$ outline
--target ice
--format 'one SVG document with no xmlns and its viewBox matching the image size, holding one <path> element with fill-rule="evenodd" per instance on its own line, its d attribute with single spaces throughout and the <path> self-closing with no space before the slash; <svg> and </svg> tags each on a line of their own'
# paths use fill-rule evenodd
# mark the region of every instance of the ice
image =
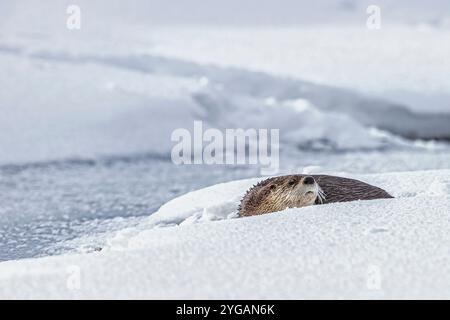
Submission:
<svg viewBox="0 0 450 320">
<path fill-rule="evenodd" d="M 126 5 L 117 0 L 77 1 L 82 13 L 82 30 L 71 31 L 66 28 L 66 3 L 51 0 L 35 5 L 26 0 L 2 3 L 0 18 L 0 262 L 0 298 L 280 298 L 449 297 L 448 245 L 450 103 L 449 24 L 449 1 L 435 0 L 426 5 L 419 1 L 379 1 L 382 11 L 381 30 L 368 30 L 366 25 L 368 1 L 293 1 L 200 1 L 133 1 Z M 357 178 L 387 189 L 396 199 L 315 206 L 246 219 L 236 219 L 237 205 L 247 189 L 262 178 L 259 166 L 175 166 L 170 158 L 172 130 L 180 128 L 191 130 L 195 120 L 202 120 L 205 128 L 249 128 L 280 129 L 280 174 L 307 172 L 333 174 Z"/>
<path fill-rule="evenodd" d="M 172 130 L 179 128 L 191 128 L 194 120 L 203 120 L 206 126 L 220 128 L 234 127 L 281 128 L 281 142 L 302 148 L 329 148 L 338 150 L 369 149 L 398 145 L 398 140 L 386 134 L 380 136 L 370 128 L 377 125 L 383 129 L 413 137 L 447 137 L 449 115 L 418 115 L 384 101 L 366 98 L 351 92 L 294 81 L 249 71 L 200 66 L 193 63 L 150 55 L 138 56 L 75 56 L 63 54 L 31 54 L 24 57 L 3 53 L 1 62 L 5 71 L 0 79 L 3 89 L 0 95 L 2 115 L 0 124 L 8 135 L 0 136 L 1 163 L 31 162 L 72 158 L 94 158 L 99 156 L 144 153 L 169 154 L 173 143 L 169 140 Z M 31 87 L 46 94 L 27 95 L 19 99 L 18 93 Z M 64 83 L 58 80 L 65 77 Z"/>
<path fill-rule="evenodd" d="M 329 204 L 287 210 L 283 212 L 254 217 L 211 221 L 207 219 L 196 223 L 171 226 L 129 228 L 118 233 L 111 245 L 98 252 L 0 263 L 0 298 L 145 298 L 174 299 L 201 298 L 205 299 L 322 298 L 444 298 L 450 297 L 449 284 L 448 238 L 450 195 L 450 170 L 432 170 L 428 171 L 349 176 L 383 187 L 397 198 Z M 230 198 L 236 206 L 238 197 L 254 180 L 246 180 L 221 184 L 186 195 L 169 203 L 161 209 L 159 216 L 177 224 L 196 213 L 191 211 L 193 201 L 197 203 L 198 210 L 213 208 L 222 218 L 231 211 Z M 217 197 L 209 197 L 213 191 Z"/>
</svg>

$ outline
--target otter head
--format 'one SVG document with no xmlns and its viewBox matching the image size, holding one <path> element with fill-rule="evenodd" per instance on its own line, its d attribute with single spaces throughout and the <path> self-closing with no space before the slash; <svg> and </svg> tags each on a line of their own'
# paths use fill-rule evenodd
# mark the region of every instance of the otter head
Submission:
<svg viewBox="0 0 450 320">
<path fill-rule="evenodd" d="M 274 205 L 271 211 L 279 211 L 288 208 L 309 206 L 315 204 L 317 198 L 321 203 L 323 199 L 323 194 L 318 184 L 312 176 L 293 175 L 291 176 L 281 178 L 283 179 L 278 179 L 269 184 L 270 194 L 268 195 L 269 201 L 267 202 Z"/>
</svg>

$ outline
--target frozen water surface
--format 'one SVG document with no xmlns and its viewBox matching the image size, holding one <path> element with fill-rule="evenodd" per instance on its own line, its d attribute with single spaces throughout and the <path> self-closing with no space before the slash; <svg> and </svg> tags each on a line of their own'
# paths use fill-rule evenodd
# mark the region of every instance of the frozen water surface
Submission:
<svg viewBox="0 0 450 320">
<path fill-rule="evenodd" d="M 117 297 L 116 285 L 126 297 L 161 297 L 274 298 L 341 296 L 366 297 L 369 293 L 360 290 L 368 266 L 375 265 L 385 274 L 386 297 L 401 297 L 406 292 L 417 297 L 448 296 L 448 207 L 450 155 L 450 85 L 448 1 L 438 1 L 424 9 L 416 1 L 406 4 L 386 4 L 382 29 L 372 32 L 365 27 L 365 6 L 358 1 L 330 7 L 324 0 L 309 11 L 301 10 L 303 1 L 295 1 L 295 12 L 277 4 L 248 22 L 244 10 L 236 17 L 232 2 L 223 2 L 219 16 L 210 15 L 206 9 L 192 16 L 175 15 L 167 18 L 178 26 L 154 26 L 147 21 L 161 22 L 153 1 L 136 1 L 135 9 L 119 10 L 123 20 L 117 21 L 117 7 L 110 1 L 82 1 L 83 30 L 70 32 L 62 24 L 66 8 L 59 0 L 36 6 L 20 1 L 7 3 L 0 11 L 0 257 L 0 297 L 74 297 L 57 283 L 66 280 L 58 267 L 76 263 L 86 270 L 89 283 L 81 293 L 81 297 Z M 170 161 L 171 133 L 178 128 L 192 129 L 194 120 L 202 120 L 206 128 L 280 128 L 280 173 L 306 172 L 350 175 L 383 187 L 397 197 L 393 200 L 296 209 L 280 215 L 214 222 L 232 213 L 249 182 L 219 183 L 261 176 L 258 166 L 176 166 Z M 228 20 L 232 16 L 240 26 L 193 26 L 192 21 L 209 23 L 211 18 Z M 183 227 L 153 229 L 152 218 Z M 259 263 L 261 273 L 247 273 L 243 265 Z M 273 23 L 285 20 L 291 26 L 260 27 L 268 19 Z M 260 240 L 239 251 L 242 243 L 256 238 Z M 34 277 L 36 287 L 27 287 L 29 277 Z M 113 266 L 110 273 L 104 273 L 103 263 Z M 50 282 L 44 275 L 58 270 Z M 229 290 L 243 283 L 241 291 Z M 321 286 L 338 290 L 320 291 Z M 310 274 L 309 281 L 298 275 Z M 202 203 L 188 209 L 196 200 Z M 144 287 L 123 285 L 139 283 Z M 306 294 L 297 288 L 309 288 Z M 209 186 L 213 188 L 188 193 Z"/>
</svg>

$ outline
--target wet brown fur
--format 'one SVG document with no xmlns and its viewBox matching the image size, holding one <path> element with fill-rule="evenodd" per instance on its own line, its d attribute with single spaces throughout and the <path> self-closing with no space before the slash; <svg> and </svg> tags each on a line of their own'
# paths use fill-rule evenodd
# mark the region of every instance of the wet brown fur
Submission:
<svg viewBox="0 0 450 320">
<path fill-rule="evenodd" d="M 313 204 L 321 204 L 319 200 L 311 201 L 303 199 L 303 196 L 292 197 L 287 191 L 289 181 L 295 180 L 299 181 L 308 175 L 288 175 L 286 176 L 274 177 L 262 181 L 250 188 L 242 200 L 238 211 L 240 216 L 249 216 L 284 210 L 284 209 L 294 207 L 300 207 Z M 359 200 L 369 200 L 387 198 L 394 198 L 382 189 L 363 182 L 358 180 L 334 176 L 324 175 L 310 175 L 314 178 L 316 182 L 324 192 L 326 197 L 322 204 L 337 202 L 343 202 Z"/>
</svg>

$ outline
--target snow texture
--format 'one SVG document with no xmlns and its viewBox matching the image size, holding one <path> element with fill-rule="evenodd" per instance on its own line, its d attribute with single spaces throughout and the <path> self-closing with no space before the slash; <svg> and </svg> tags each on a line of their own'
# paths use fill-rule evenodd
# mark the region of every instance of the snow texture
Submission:
<svg viewBox="0 0 450 320">
<path fill-rule="evenodd" d="M 227 183 L 190 193 L 167 204 L 151 220 L 144 229 L 130 229 L 119 232 L 110 246 L 97 253 L 60 256 L 0 263 L 0 298 L 233 298 L 444 298 L 450 298 L 449 242 L 450 170 L 351 176 L 384 188 L 397 198 L 393 199 L 339 203 L 286 210 L 282 212 L 247 218 L 227 219 L 243 193 L 256 179 Z M 158 229 L 150 222 L 160 223 Z M 206 219 L 196 219 L 199 213 Z M 196 211 L 191 210 L 195 201 Z"/>
<path fill-rule="evenodd" d="M 132 0 L 126 5 L 120 0 L 78 0 L 82 13 L 82 30 L 68 31 L 65 24 L 67 2 L 50 0 L 36 4 L 25 1 L 3 1 L 0 13 L 0 259 L 0 298 L 339 298 L 450 297 L 448 232 L 450 181 L 450 116 L 449 1 L 378 0 L 382 10 L 382 28 L 377 30 L 366 29 L 366 8 L 372 1 L 307 1 L 299 0 L 199 1 Z M 171 133 L 178 128 L 192 129 L 194 120 L 202 120 L 205 128 L 280 128 L 280 174 L 298 172 L 343 175 L 360 179 L 387 189 L 395 199 L 316 206 L 236 220 L 236 208 L 245 191 L 257 180 L 260 173 L 258 166 L 175 166 L 170 159 Z"/>
</svg>

